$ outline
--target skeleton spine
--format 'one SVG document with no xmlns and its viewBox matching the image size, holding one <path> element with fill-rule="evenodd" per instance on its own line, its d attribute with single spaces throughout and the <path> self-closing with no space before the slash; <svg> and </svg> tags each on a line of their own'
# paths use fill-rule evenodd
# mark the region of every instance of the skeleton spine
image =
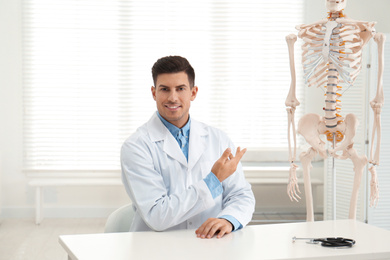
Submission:
<svg viewBox="0 0 390 260">
<path fill-rule="evenodd" d="M 338 85 L 338 73 L 334 65 L 330 62 L 328 66 L 327 79 L 326 94 L 324 112 L 325 110 L 325 123 L 326 127 L 331 129 L 336 127 L 338 123 L 340 115 L 337 113 L 341 110 L 340 105 L 340 101 L 337 97 L 342 96 L 337 92 L 341 89 Z"/>
</svg>

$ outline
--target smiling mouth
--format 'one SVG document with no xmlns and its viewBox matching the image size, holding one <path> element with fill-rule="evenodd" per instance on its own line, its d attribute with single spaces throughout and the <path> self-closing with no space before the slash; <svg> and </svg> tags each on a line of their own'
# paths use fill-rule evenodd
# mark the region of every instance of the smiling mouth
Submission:
<svg viewBox="0 0 390 260">
<path fill-rule="evenodd" d="M 176 105 L 165 105 L 165 107 L 172 111 L 174 111 L 180 108 L 182 106 Z"/>
</svg>

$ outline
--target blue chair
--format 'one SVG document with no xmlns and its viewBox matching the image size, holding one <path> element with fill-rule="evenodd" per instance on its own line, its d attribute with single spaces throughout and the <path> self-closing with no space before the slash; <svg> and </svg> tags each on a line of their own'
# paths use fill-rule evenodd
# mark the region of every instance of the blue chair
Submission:
<svg viewBox="0 0 390 260">
<path fill-rule="evenodd" d="M 129 204 L 121 207 L 110 214 L 106 222 L 104 232 L 107 233 L 125 232 L 129 232 L 134 216 L 135 213 L 133 209 L 132 203 Z"/>
</svg>

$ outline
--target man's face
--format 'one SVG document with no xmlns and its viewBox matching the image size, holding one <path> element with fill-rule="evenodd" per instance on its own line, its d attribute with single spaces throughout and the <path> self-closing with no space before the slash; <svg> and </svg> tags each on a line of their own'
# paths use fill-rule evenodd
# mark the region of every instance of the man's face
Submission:
<svg viewBox="0 0 390 260">
<path fill-rule="evenodd" d="M 163 118 L 174 125 L 180 128 L 184 126 L 187 122 L 189 117 L 189 110 L 191 101 L 195 100 L 197 93 L 198 89 L 195 85 L 191 90 L 187 74 L 184 72 L 179 72 L 177 73 L 166 73 L 158 75 L 156 81 L 156 86 L 151 88 L 152 93 L 157 106 L 158 111 Z"/>
<path fill-rule="evenodd" d="M 326 0 L 326 5 L 327 9 L 331 12 L 341 11 L 341 10 L 345 9 L 347 2 L 347 0 Z"/>
</svg>

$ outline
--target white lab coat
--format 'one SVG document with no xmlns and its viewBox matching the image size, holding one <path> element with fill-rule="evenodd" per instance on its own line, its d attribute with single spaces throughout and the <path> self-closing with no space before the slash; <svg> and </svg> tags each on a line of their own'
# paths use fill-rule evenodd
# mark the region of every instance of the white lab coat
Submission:
<svg viewBox="0 0 390 260">
<path fill-rule="evenodd" d="M 234 217 L 244 226 L 250 221 L 254 211 L 255 201 L 251 187 L 244 177 L 241 164 L 238 165 L 236 172 L 222 182 L 223 188 L 223 194 L 213 199 L 210 191 L 203 179 L 209 174 L 214 163 L 222 154 L 225 149 L 230 147 L 235 154 L 235 148 L 224 132 L 191 119 L 188 162 L 175 139 L 158 117 L 155 112 L 150 120 L 140 128 L 124 142 L 121 152 L 122 179 L 125 187 L 134 205 L 135 215 L 130 231 L 143 231 L 152 230 L 159 231 L 177 229 L 196 229 L 210 217 L 219 217 L 223 215 L 230 215 Z"/>
</svg>

